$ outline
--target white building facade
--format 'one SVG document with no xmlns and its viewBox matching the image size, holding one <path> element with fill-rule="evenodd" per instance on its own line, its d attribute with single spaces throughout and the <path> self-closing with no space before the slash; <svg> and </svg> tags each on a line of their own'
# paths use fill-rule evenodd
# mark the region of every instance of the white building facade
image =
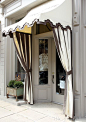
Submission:
<svg viewBox="0 0 86 122">
<path fill-rule="evenodd" d="M 35 23 L 32 29 L 33 38 L 32 43 L 32 69 L 33 93 L 34 97 L 33 97 L 35 102 L 50 102 L 52 101 L 56 103 L 60 103 L 63 104 L 64 96 L 62 95 L 58 95 L 54 92 L 56 92 L 56 85 L 55 87 L 56 81 L 56 68 L 55 70 L 56 64 L 56 53 L 53 35 L 52 31 L 47 33 L 41 34 L 36 35 L 36 25 Z M 74 103 L 75 116 L 76 118 L 81 117 L 85 117 L 86 115 L 86 96 L 85 83 L 86 85 L 85 76 L 86 65 L 85 60 L 86 60 L 85 51 L 85 43 L 86 35 L 85 37 L 86 22 L 86 18 L 85 13 L 86 9 L 86 1 L 84 0 L 70 0 L 70 6 L 72 14 L 71 23 L 73 18 L 73 22 L 71 26 L 72 30 L 72 48 L 73 76 L 74 99 Z M 2 37 L 2 29 L 5 27 L 15 23 L 25 16 L 30 10 L 47 2 L 49 2 L 49 0 L 23 0 L 1 0 L 0 5 L 1 6 L 0 11 L 0 22 L 1 28 L 0 33 L 1 31 L 0 40 L 0 88 L 0 95 L 2 96 L 6 96 L 6 86 L 8 85 L 9 81 L 15 79 L 16 65 L 15 46 L 14 48 L 13 40 L 8 35 L 6 38 Z M 39 77 L 39 42 L 41 38 L 41 40 L 43 39 L 48 40 L 48 62 L 49 66 L 48 73 L 48 85 L 43 87 L 43 85 L 38 85 Z M 53 85 L 52 80 L 54 80 L 54 84 Z M 54 78 L 52 77 L 54 74 Z M 66 17 L 66 12 L 65 15 Z"/>
</svg>

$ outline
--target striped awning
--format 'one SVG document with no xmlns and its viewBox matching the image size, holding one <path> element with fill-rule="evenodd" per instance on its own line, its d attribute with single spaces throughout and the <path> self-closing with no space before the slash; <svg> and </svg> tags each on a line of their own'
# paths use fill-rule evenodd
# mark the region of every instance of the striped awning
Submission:
<svg viewBox="0 0 86 122">
<path fill-rule="evenodd" d="M 21 30 L 24 29 L 24 28 L 26 24 L 28 28 L 29 27 L 33 26 L 34 23 L 37 22 L 37 24 L 40 24 L 40 22 L 45 22 L 47 19 L 51 21 L 52 23 L 52 25 L 56 25 L 56 23 L 60 23 L 64 26 L 68 26 L 67 25 L 71 26 L 72 24 L 72 1 L 70 0 L 52 0 L 35 8 L 30 11 L 29 12 L 22 20 L 16 23 L 6 27 L 2 29 L 3 36 L 9 35 L 10 31 L 11 33 L 16 32 L 17 29 Z"/>
</svg>

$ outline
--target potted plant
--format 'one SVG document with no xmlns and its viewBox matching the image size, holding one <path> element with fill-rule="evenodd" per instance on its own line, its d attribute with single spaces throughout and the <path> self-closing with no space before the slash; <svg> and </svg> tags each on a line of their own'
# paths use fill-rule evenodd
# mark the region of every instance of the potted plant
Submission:
<svg viewBox="0 0 86 122">
<path fill-rule="evenodd" d="M 19 96 L 23 96 L 23 92 L 24 86 L 22 82 L 20 81 L 11 80 L 8 85 L 7 88 L 7 98 L 9 98 L 9 95 L 15 96 L 16 98 L 16 102 L 18 99 L 17 99 Z"/>
</svg>

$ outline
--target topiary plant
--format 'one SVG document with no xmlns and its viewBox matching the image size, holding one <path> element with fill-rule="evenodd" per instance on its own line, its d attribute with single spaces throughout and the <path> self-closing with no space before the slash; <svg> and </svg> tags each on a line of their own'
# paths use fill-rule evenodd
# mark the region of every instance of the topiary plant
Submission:
<svg viewBox="0 0 86 122">
<path fill-rule="evenodd" d="M 17 82 L 15 80 L 11 80 L 8 85 L 10 87 L 14 87 L 14 83 Z"/>
<path fill-rule="evenodd" d="M 18 87 L 23 87 L 25 85 L 20 81 L 15 81 L 14 86 L 15 87 L 20 88 Z"/>
</svg>

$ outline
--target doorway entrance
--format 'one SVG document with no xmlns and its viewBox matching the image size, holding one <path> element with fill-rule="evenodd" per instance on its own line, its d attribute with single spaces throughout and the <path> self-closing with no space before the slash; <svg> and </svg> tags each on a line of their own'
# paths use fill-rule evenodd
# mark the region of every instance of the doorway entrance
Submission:
<svg viewBox="0 0 86 122">
<path fill-rule="evenodd" d="M 61 73 L 64 73 L 63 68 L 61 64 L 57 53 L 56 54 L 56 49 L 54 40 L 52 34 L 53 33 L 49 34 L 51 32 L 47 33 L 46 32 L 46 36 L 45 34 L 41 34 L 38 36 L 37 37 L 35 41 L 33 41 L 34 45 L 33 43 L 33 66 L 32 64 L 33 68 L 33 85 L 34 97 L 34 101 L 37 102 L 52 102 L 56 103 L 63 104 L 64 98 L 64 88 L 61 88 L 62 83 L 61 85 L 60 81 L 65 79 L 63 79 L 61 78 L 65 75 Z M 60 70 L 61 67 L 61 72 Z M 35 60 L 35 64 L 34 62 Z M 63 83 L 65 81 L 62 82 Z"/>
<path fill-rule="evenodd" d="M 33 54 L 32 67 L 33 71 L 32 72 L 33 85 L 33 89 L 34 101 L 37 102 L 51 102 L 52 98 L 51 100 L 51 84 L 52 86 L 51 77 L 51 38 L 46 37 L 42 35 L 41 37 L 37 36 L 39 37 L 35 38 L 36 40 L 32 42 L 33 45 L 32 50 Z"/>
<path fill-rule="evenodd" d="M 52 54 L 52 62 L 51 60 L 52 64 L 52 91 L 53 93 L 52 94 L 53 98 L 52 96 L 52 100 L 54 103 L 63 104 L 64 102 L 64 95 L 65 83 L 65 79 L 66 75 L 65 77 L 65 71 L 62 66 L 61 62 L 56 49 L 54 39 L 52 39 L 52 52 L 51 50 Z"/>
</svg>

